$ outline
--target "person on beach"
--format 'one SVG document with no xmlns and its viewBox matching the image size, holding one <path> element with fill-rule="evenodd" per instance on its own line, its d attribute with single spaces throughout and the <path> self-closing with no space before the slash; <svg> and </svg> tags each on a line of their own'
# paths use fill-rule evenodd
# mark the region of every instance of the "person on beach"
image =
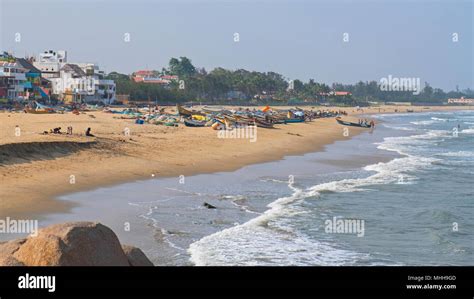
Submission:
<svg viewBox="0 0 474 299">
<path fill-rule="evenodd" d="M 73 130 L 72 126 L 68 126 L 67 131 L 67 135 L 72 135 L 73 134 Z"/>
<path fill-rule="evenodd" d="M 85 132 L 86 136 L 92 137 L 96 137 L 92 134 L 91 133 L 91 128 L 89 128 L 91 127 L 87 128 L 86 133 Z"/>
</svg>

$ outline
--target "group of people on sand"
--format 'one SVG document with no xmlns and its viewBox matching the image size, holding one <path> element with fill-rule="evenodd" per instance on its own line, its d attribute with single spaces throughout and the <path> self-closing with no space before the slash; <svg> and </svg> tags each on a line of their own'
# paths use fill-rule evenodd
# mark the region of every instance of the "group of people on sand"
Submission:
<svg viewBox="0 0 474 299">
<path fill-rule="evenodd" d="M 49 134 L 63 134 L 63 132 L 61 132 L 62 127 L 55 127 L 57 128 L 50 129 L 48 133 L 48 131 L 44 131 L 43 133 L 44 135 Z M 67 128 L 68 130 L 66 134 L 72 134 L 72 127 L 69 127 Z"/>
<path fill-rule="evenodd" d="M 57 128 L 50 129 L 48 133 L 48 131 L 44 131 L 43 133 L 44 135 L 49 134 L 63 134 L 63 132 L 61 132 L 61 127 L 55 127 Z M 66 135 L 72 135 L 73 133 L 73 127 L 68 125 Z M 85 135 L 91 137 L 96 137 L 91 133 L 91 129 L 90 127 L 86 129 Z"/>
<path fill-rule="evenodd" d="M 375 122 L 372 120 L 370 120 L 370 123 L 368 119 L 359 119 L 359 122 L 358 120 L 359 125 L 362 125 L 368 127 L 366 126 L 370 126 L 372 128 L 376 127 L 375 126 Z"/>
</svg>

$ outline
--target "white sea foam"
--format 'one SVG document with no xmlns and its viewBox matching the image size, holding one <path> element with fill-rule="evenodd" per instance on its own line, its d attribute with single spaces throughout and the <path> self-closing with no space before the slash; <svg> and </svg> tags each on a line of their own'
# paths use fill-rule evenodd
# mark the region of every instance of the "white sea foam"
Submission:
<svg viewBox="0 0 474 299">
<path fill-rule="evenodd" d="M 450 119 L 439 118 L 435 117 L 431 117 L 431 119 L 436 121 L 445 122 L 450 121 Z"/>
<path fill-rule="evenodd" d="M 469 129 L 464 129 L 460 131 L 460 133 L 467 134 L 474 134 L 474 128 L 467 128 Z"/>
<path fill-rule="evenodd" d="M 416 129 L 408 127 L 394 126 L 386 124 L 382 124 L 382 126 L 386 127 L 386 128 L 398 130 L 409 131 L 413 131 Z"/>
<path fill-rule="evenodd" d="M 229 196 L 224 196 L 221 198 L 230 199 L 232 204 L 242 210 L 248 213 L 260 215 L 261 213 L 251 210 L 248 206 L 238 202 L 246 199 L 246 197 L 239 195 L 234 196 L 228 195 Z"/>
<path fill-rule="evenodd" d="M 434 120 L 426 120 L 424 121 L 416 121 L 410 122 L 411 124 L 420 125 L 430 125 L 436 123 L 436 121 Z"/>
<path fill-rule="evenodd" d="M 385 138 L 383 142 L 378 143 L 378 148 L 381 149 L 396 152 L 402 155 L 407 155 L 416 147 L 433 144 L 441 139 L 448 138 L 453 138 L 454 136 L 453 132 L 448 130 L 429 130 L 423 134 L 407 136 L 395 137 L 389 137 Z"/>
<path fill-rule="evenodd" d="M 439 154 L 440 156 L 457 157 L 474 157 L 474 151 L 459 151 L 457 152 L 450 152 Z"/>
</svg>

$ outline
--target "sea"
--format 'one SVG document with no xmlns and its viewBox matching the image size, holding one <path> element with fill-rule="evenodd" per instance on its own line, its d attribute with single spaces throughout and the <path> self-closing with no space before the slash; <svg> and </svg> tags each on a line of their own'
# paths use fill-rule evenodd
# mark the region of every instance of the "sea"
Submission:
<svg viewBox="0 0 474 299">
<path fill-rule="evenodd" d="M 150 179 L 63 196 L 59 200 L 71 201 L 76 206 L 68 213 L 48 215 L 39 225 L 76 220 L 100 221 L 114 230 L 122 243 L 134 245 L 142 249 L 156 265 L 239 266 L 331 266 L 474 265 L 474 111 L 434 112 L 427 111 L 421 113 L 385 114 L 366 116 L 377 120 L 377 126 L 348 140 L 338 141 L 321 151 L 298 156 L 288 156 L 279 161 L 250 165 L 235 171 L 168 178 L 149 177 Z M 216 208 L 210 210 L 205 203 Z"/>
</svg>

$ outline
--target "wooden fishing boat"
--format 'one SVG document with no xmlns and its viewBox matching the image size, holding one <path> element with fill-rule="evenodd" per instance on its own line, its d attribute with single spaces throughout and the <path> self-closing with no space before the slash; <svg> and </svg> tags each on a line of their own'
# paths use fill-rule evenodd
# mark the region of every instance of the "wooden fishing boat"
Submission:
<svg viewBox="0 0 474 299">
<path fill-rule="evenodd" d="M 243 126 L 254 125 L 254 124 L 253 120 L 246 118 L 239 117 L 235 115 L 232 116 L 224 115 L 224 118 L 226 122 L 226 124 L 228 123 L 233 126 L 238 126 L 236 127 Z"/>
<path fill-rule="evenodd" d="M 223 107 L 215 106 L 217 107 L 212 107 L 204 106 L 203 108 L 202 106 L 202 111 L 206 113 L 213 114 L 231 114 L 231 111 L 226 109 Z"/>
<path fill-rule="evenodd" d="M 44 114 L 55 113 L 54 109 L 47 109 L 49 108 L 42 109 L 36 108 L 38 109 L 29 108 L 29 107 L 24 109 L 26 113 L 37 114 Z"/>
<path fill-rule="evenodd" d="M 362 124 L 356 123 L 345 121 L 340 118 L 336 118 L 336 120 L 339 124 L 347 126 L 361 127 L 364 128 L 371 128 L 370 124 L 360 123 Z"/>
<path fill-rule="evenodd" d="M 200 115 L 205 116 L 205 114 L 199 111 L 191 110 L 189 110 L 178 104 L 177 103 L 177 108 L 179 115 L 185 116 Z"/>
<path fill-rule="evenodd" d="M 198 121 L 190 119 L 185 119 L 184 122 L 185 125 L 189 127 L 204 127 L 206 125 L 207 121 Z"/>
<path fill-rule="evenodd" d="M 257 127 L 266 128 L 273 128 L 273 123 L 269 122 L 256 118 L 255 118 L 254 122 Z"/>
<path fill-rule="evenodd" d="M 37 114 L 43 114 L 54 113 L 56 112 L 54 108 L 43 105 L 35 101 L 32 105 L 27 105 L 24 110 L 26 113 Z"/>
<path fill-rule="evenodd" d="M 287 119 L 287 114 L 285 111 L 284 113 L 280 113 L 270 114 L 270 116 L 269 116 L 272 122 L 272 123 L 277 124 L 284 124 Z"/>
<path fill-rule="evenodd" d="M 302 118 L 288 118 L 290 119 L 285 119 L 284 122 L 287 123 L 300 123 L 306 121 Z"/>
<path fill-rule="evenodd" d="M 250 125 L 254 125 L 254 118 L 249 116 L 241 115 L 234 114 L 233 116 L 236 121 L 237 122 L 243 124 Z"/>
</svg>

